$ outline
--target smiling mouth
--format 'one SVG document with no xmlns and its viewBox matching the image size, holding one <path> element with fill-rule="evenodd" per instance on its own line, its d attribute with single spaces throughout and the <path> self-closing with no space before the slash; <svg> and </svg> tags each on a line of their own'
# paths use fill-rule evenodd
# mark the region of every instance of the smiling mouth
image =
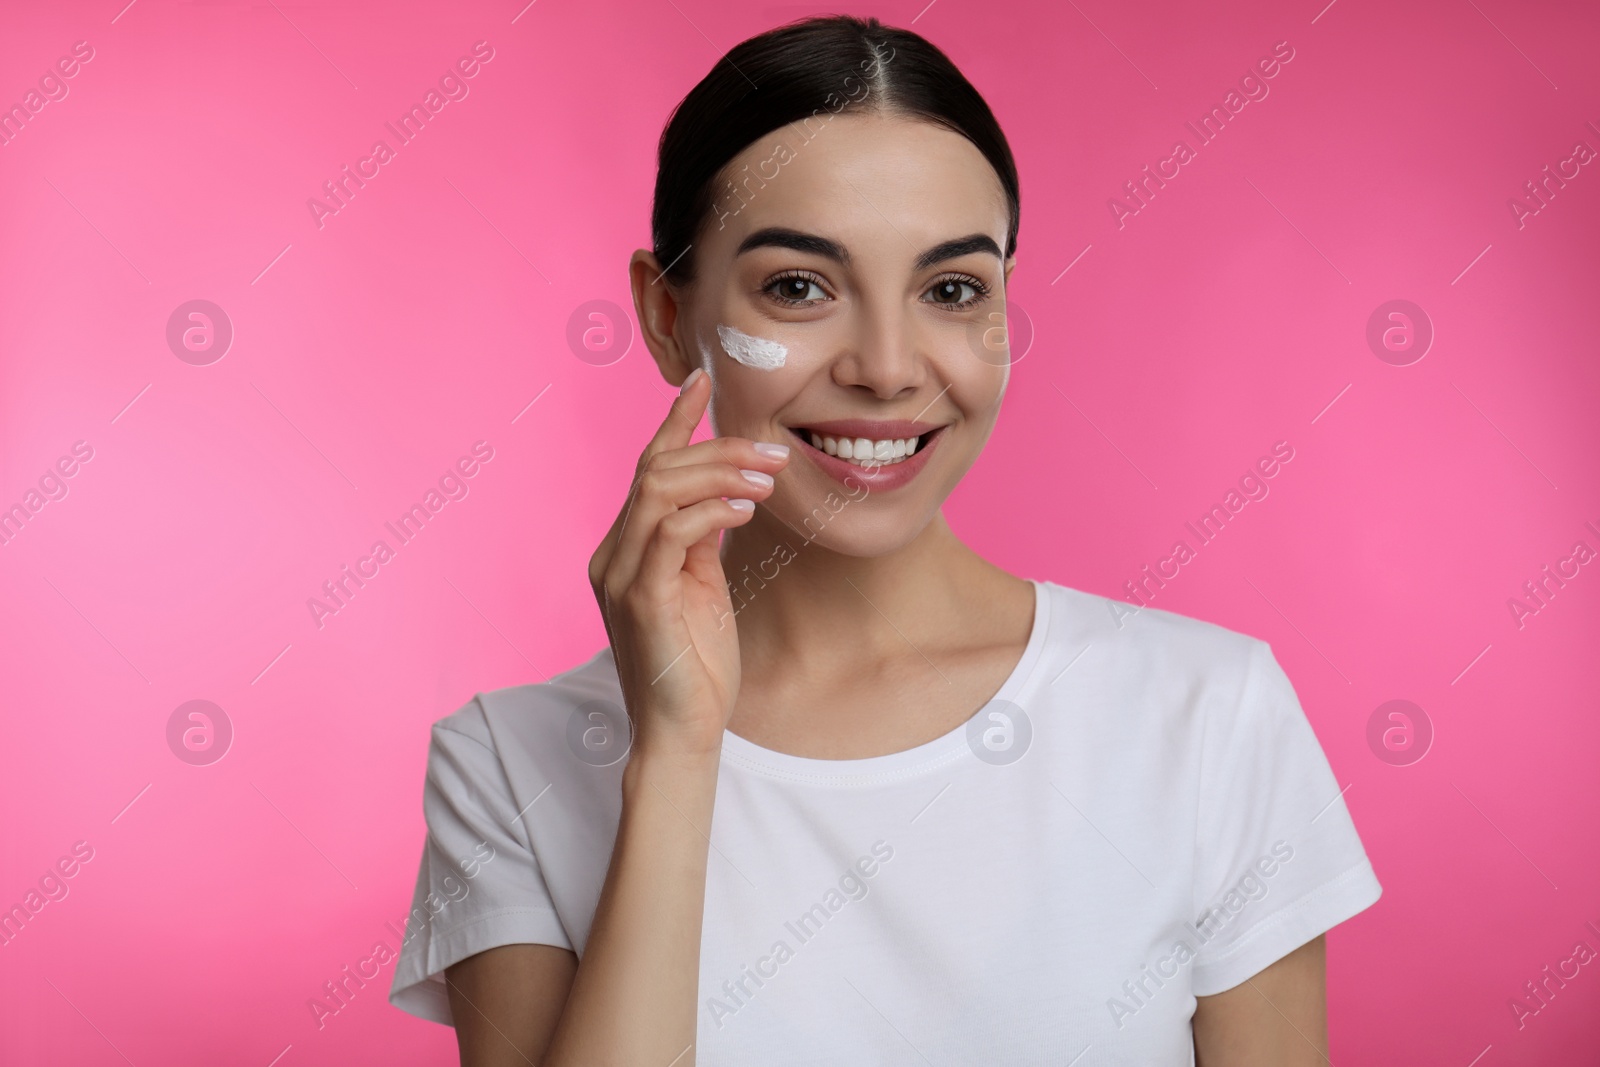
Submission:
<svg viewBox="0 0 1600 1067">
<path fill-rule="evenodd" d="M 927 446 L 946 427 L 938 427 L 917 435 L 887 438 L 854 437 L 835 433 L 825 433 L 802 426 L 795 426 L 790 431 L 819 451 L 861 468 L 878 468 L 896 465 L 905 461 Z"/>
</svg>

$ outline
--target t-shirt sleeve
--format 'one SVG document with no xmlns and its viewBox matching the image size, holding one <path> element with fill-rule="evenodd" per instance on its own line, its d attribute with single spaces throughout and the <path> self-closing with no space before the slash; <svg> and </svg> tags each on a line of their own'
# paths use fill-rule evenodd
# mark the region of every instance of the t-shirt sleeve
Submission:
<svg viewBox="0 0 1600 1067">
<path fill-rule="evenodd" d="M 410 1014 L 453 1026 L 443 971 L 454 963 L 492 947 L 518 942 L 572 947 L 556 913 L 479 702 L 475 700 L 433 726 L 422 798 L 427 832 L 404 938 L 389 996 L 390 1003 Z"/>
<path fill-rule="evenodd" d="M 1197 830 L 1194 934 L 1199 941 L 1192 976 L 1194 995 L 1212 995 L 1233 987 L 1378 900 L 1381 890 L 1327 760 L 1291 684 L 1266 643 L 1253 639 L 1237 704 L 1214 710 L 1203 745 Z"/>
</svg>

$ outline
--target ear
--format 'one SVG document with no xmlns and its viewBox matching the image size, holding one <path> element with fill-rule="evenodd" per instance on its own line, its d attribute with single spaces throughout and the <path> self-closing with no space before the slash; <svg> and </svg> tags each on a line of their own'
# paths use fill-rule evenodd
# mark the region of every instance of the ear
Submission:
<svg viewBox="0 0 1600 1067">
<path fill-rule="evenodd" d="M 1014 252 L 1011 257 L 1005 261 L 1003 272 L 1003 281 L 1008 289 L 1012 272 L 1016 265 L 1016 256 Z"/>
<path fill-rule="evenodd" d="M 698 354 L 685 349 L 676 335 L 683 292 L 671 289 L 656 256 L 647 249 L 637 249 L 629 261 L 630 284 L 642 337 L 665 381 L 677 387 L 700 362 Z"/>
</svg>

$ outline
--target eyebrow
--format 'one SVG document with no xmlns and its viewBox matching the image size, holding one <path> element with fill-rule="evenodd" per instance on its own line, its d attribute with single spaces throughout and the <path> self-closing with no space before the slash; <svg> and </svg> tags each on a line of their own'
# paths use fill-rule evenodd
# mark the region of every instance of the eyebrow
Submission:
<svg viewBox="0 0 1600 1067">
<path fill-rule="evenodd" d="M 777 247 L 828 258 L 848 268 L 851 264 L 850 252 L 841 244 L 831 239 L 780 227 L 769 227 L 753 232 L 743 240 L 736 251 L 736 256 L 760 247 Z M 915 270 L 923 270 L 943 261 L 975 253 L 986 253 L 1003 260 L 1000 248 L 992 238 L 986 234 L 977 233 L 945 241 L 919 254 L 914 265 Z"/>
</svg>

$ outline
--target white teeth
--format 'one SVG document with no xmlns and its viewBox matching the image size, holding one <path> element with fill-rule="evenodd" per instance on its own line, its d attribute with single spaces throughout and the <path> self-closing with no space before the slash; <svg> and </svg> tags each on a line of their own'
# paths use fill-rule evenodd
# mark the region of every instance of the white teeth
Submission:
<svg viewBox="0 0 1600 1067">
<path fill-rule="evenodd" d="M 863 438 L 835 438 L 807 431 L 811 445 L 827 454 L 848 460 L 859 466 L 887 466 L 900 462 L 917 451 L 918 437 L 875 440 Z"/>
</svg>

